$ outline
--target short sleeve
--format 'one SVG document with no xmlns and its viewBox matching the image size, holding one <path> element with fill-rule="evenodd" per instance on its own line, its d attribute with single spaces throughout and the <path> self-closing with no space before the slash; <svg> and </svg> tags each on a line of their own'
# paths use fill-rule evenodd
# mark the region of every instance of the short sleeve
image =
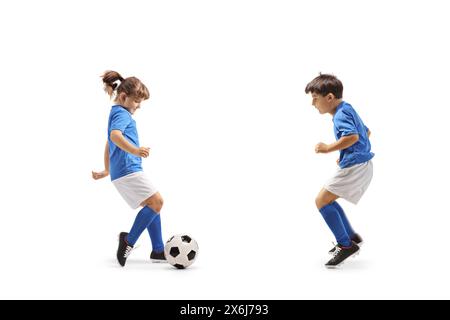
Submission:
<svg viewBox="0 0 450 320">
<path fill-rule="evenodd" d="M 338 116 L 338 117 L 335 118 L 335 125 L 337 129 L 341 134 L 340 136 L 346 136 L 356 134 L 358 134 L 358 131 L 354 122 L 352 115 L 345 112 L 340 112 Z"/>
<path fill-rule="evenodd" d="M 124 133 L 125 128 L 128 126 L 131 121 L 131 117 L 127 113 L 126 111 L 119 111 L 112 115 L 111 120 L 110 131 L 115 130 L 119 130 Z"/>
</svg>

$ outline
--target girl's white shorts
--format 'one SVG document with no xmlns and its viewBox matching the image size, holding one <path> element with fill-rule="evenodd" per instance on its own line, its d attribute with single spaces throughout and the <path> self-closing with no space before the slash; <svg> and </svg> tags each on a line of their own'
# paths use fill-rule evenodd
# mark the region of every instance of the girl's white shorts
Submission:
<svg viewBox="0 0 450 320">
<path fill-rule="evenodd" d="M 144 201 L 150 197 L 157 192 L 157 190 L 150 181 L 143 171 L 139 171 L 127 175 L 112 181 L 117 190 L 132 209 L 138 208 L 141 204 Z"/>
<path fill-rule="evenodd" d="M 333 177 L 325 184 L 324 188 L 330 192 L 354 204 L 357 204 L 369 186 L 373 175 L 373 164 L 371 159 L 369 161 L 346 168 L 343 169 L 339 168 Z"/>
</svg>

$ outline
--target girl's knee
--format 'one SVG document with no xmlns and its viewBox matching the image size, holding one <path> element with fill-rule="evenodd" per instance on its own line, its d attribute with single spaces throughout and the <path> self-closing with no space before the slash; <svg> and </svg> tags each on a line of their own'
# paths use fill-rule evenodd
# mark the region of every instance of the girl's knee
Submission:
<svg viewBox="0 0 450 320">
<path fill-rule="evenodd" d="M 158 195 L 156 199 L 155 198 L 155 203 L 158 208 L 159 208 L 158 212 L 160 211 L 163 206 L 164 202 L 164 201 L 160 194 L 158 192 Z"/>
<path fill-rule="evenodd" d="M 156 212 L 159 213 L 161 210 L 163 206 L 163 199 L 159 193 L 156 194 L 152 196 L 144 202 L 144 206 L 145 205 L 151 208 Z"/>
<path fill-rule="evenodd" d="M 154 211 L 159 214 L 162 208 L 162 205 L 160 205 L 156 203 L 152 202 L 154 203 L 145 203 L 144 205 L 148 206 L 149 207 Z"/>
</svg>

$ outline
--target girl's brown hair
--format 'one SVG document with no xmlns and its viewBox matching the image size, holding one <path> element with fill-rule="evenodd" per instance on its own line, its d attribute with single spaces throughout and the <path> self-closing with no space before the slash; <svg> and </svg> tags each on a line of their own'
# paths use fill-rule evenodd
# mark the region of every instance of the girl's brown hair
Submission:
<svg viewBox="0 0 450 320">
<path fill-rule="evenodd" d="M 114 71 L 107 71 L 101 76 L 103 81 L 105 90 L 111 98 L 114 92 L 118 95 L 121 93 L 125 93 L 127 97 L 131 97 L 144 100 L 147 100 L 150 96 L 149 92 L 147 88 L 138 78 L 134 77 L 123 78 L 118 72 Z"/>
</svg>

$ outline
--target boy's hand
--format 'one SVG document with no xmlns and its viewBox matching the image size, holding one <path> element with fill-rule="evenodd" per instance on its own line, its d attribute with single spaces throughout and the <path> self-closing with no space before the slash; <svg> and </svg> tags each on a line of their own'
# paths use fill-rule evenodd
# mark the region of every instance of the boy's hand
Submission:
<svg viewBox="0 0 450 320">
<path fill-rule="evenodd" d="M 146 147 L 141 147 L 137 149 L 136 150 L 133 154 L 136 156 L 146 158 L 149 156 L 150 148 Z"/>
<path fill-rule="evenodd" d="M 337 165 L 339 165 L 340 160 L 339 157 L 336 161 Z"/>
<path fill-rule="evenodd" d="M 103 170 L 105 171 L 97 172 L 92 171 L 92 175 L 93 179 L 98 180 L 103 178 L 109 175 L 109 172 L 107 170 Z"/>
<path fill-rule="evenodd" d="M 318 153 L 327 153 L 329 148 L 328 149 L 328 145 L 324 143 L 321 142 L 319 143 L 315 146 L 315 152 Z"/>
</svg>

